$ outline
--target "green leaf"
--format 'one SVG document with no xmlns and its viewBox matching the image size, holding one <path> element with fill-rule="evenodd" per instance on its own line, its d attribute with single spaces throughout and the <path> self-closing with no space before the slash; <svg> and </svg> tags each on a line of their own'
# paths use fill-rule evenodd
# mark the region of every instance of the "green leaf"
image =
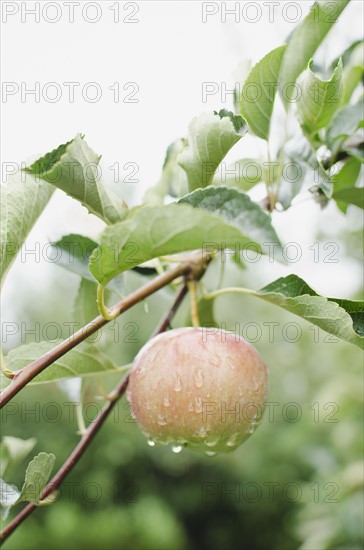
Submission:
<svg viewBox="0 0 364 550">
<path fill-rule="evenodd" d="M 51 453 L 40 452 L 30 463 L 27 468 L 24 482 L 18 502 L 31 502 L 37 505 L 40 505 L 40 496 L 50 477 L 55 461 L 55 455 Z"/>
<path fill-rule="evenodd" d="M 344 142 L 346 140 L 356 132 L 364 123 L 364 103 L 362 98 L 359 102 L 353 105 L 349 105 L 340 110 L 333 119 L 327 133 L 327 138 L 328 144 L 333 153 L 335 155 Z"/>
<path fill-rule="evenodd" d="M 301 90 L 301 97 L 297 104 L 297 113 L 302 127 L 305 133 L 312 135 L 329 124 L 333 116 L 340 106 L 342 91 L 342 62 L 340 60 L 329 81 L 324 81 L 319 78 L 311 71 L 310 66 L 299 78 L 297 82 Z"/>
<path fill-rule="evenodd" d="M 67 378 L 78 377 L 101 374 L 116 373 L 120 370 L 108 356 L 100 350 L 97 344 L 81 344 L 57 360 L 45 370 L 36 376 L 30 384 L 35 383 L 52 382 Z M 38 358 L 52 350 L 55 344 L 51 342 L 43 341 L 22 345 L 10 351 L 6 358 L 8 369 L 13 372 L 23 368 Z"/>
<path fill-rule="evenodd" d="M 183 150 L 187 144 L 187 140 L 180 138 L 175 141 L 168 147 L 164 161 L 162 173 L 160 178 L 156 184 L 146 191 L 143 202 L 150 205 L 162 205 L 166 196 L 169 195 L 173 197 L 180 197 L 188 192 L 188 188 L 186 172 L 181 167 L 177 161 L 178 156 Z"/>
<path fill-rule="evenodd" d="M 20 492 L 14 484 L 8 484 L 2 479 L 0 479 L 0 505 L 2 510 L 1 513 L 2 519 L 4 520 L 8 517 L 10 509 L 17 503 L 20 495 Z"/>
<path fill-rule="evenodd" d="M 99 315 L 99 311 L 96 300 L 97 292 L 97 286 L 96 282 L 83 278 L 80 282 L 79 288 L 76 296 L 73 308 L 73 318 L 82 326 L 94 319 Z"/>
<path fill-rule="evenodd" d="M 300 132 L 296 132 L 289 141 L 284 144 L 284 153 L 286 160 L 286 169 L 282 170 L 282 174 L 279 188 L 278 201 L 286 210 L 290 207 L 293 200 L 301 190 L 308 186 L 312 187 L 315 174 L 324 175 L 320 172 L 318 162 L 306 137 Z M 325 176 L 320 178 L 323 181 L 328 179 L 325 173 Z M 292 167 L 292 173 L 289 168 L 290 164 Z"/>
<path fill-rule="evenodd" d="M 32 438 L 25 440 L 10 436 L 4 436 L 0 445 L 0 477 L 4 478 L 9 468 L 15 468 L 33 449 L 36 443 L 36 439 Z"/>
<path fill-rule="evenodd" d="M 348 201 L 345 200 L 345 192 L 344 195 L 344 199 L 340 200 L 340 193 L 344 192 L 348 189 L 359 189 L 355 187 L 355 185 L 359 176 L 361 168 L 361 163 L 356 159 L 351 158 L 342 167 L 339 172 L 332 177 L 332 180 L 334 184 L 334 190 L 333 197 L 337 202 L 338 207 L 345 213 L 347 211 Z M 349 194 L 350 197 L 350 191 Z"/>
<path fill-rule="evenodd" d="M 312 289 L 302 279 L 295 275 L 291 275 L 278 279 L 254 294 L 259 297 L 267 301 L 285 309 L 303 318 L 327 332 L 334 335 L 339 338 L 363 348 L 364 346 L 364 302 L 344 300 L 337 299 L 320 296 Z"/>
<path fill-rule="evenodd" d="M 91 254 L 98 245 L 99 244 L 88 237 L 77 234 L 70 234 L 65 236 L 64 236 L 58 241 L 52 244 L 57 254 L 57 264 L 74 273 L 82 277 L 91 281 L 94 281 L 89 272 L 88 265 Z"/>
<path fill-rule="evenodd" d="M 361 64 L 361 60 L 363 59 L 363 53 L 364 39 L 358 39 L 353 42 L 337 57 L 333 61 L 330 66 L 330 69 L 333 71 L 337 64 L 340 58 L 342 59 L 344 67 L 350 65 L 350 64 L 357 65 Z"/>
<path fill-rule="evenodd" d="M 137 265 L 161 256 L 210 247 L 217 249 L 254 246 L 263 252 L 267 251 L 266 242 L 280 242 L 270 224 L 270 218 L 254 203 L 246 196 L 235 190 L 216 187 L 205 191 L 206 195 L 187 196 L 185 202 L 198 201 L 199 207 L 194 209 L 188 204 L 173 204 L 161 207 L 146 207 L 134 210 L 126 220 L 104 230 L 100 246 L 90 259 L 90 272 L 100 284 L 105 285 L 116 275 Z M 221 197 L 229 198 L 229 203 L 224 209 L 223 198 L 218 199 L 219 193 Z M 247 208 L 243 212 L 238 208 Z M 201 200 L 206 196 L 206 201 Z M 212 211 L 215 205 L 216 211 Z"/>
<path fill-rule="evenodd" d="M 305 136 L 302 134 L 292 139 L 285 147 L 285 151 L 289 162 L 295 166 L 293 173 L 294 181 L 290 181 L 288 171 L 284 170 L 282 175 L 280 192 L 278 198 L 284 208 L 290 206 L 292 199 L 301 191 L 310 191 L 313 195 L 315 200 L 323 207 L 328 204 L 333 192 L 333 186 L 329 172 L 323 166 L 323 162 L 318 152 L 313 149 Z"/>
<path fill-rule="evenodd" d="M 333 197 L 337 201 L 355 205 L 364 210 L 364 188 L 353 187 L 349 187 L 335 193 L 334 193 Z"/>
<path fill-rule="evenodd" d="M 95 280 L 90 273 L 89 268 L 89 264 L 90 258 L 94 250 L 98 247 L 98 243 L 88 237 L 77 234 L 71 234 L 61 238 L 60 240 L 52 244 L 57 254 L 57 264 L 71 272 L 76 274 L 86 281 L 93 283 L 95 291 L 94 300 L 92 297 L 90 291 L 92 287 L 88 285 L 89 299 L 96 304 L 96 289 Z M 120 297 L 123 292 L 123 281 L 122 277 L 117 277 L 110 285 L 110 289 Z M 96 306 L 96 315 L 98 315 L 98 310 Z M 92 317 L 87 320 L 92 320 Z"/>
<path fill-rule="evenodd" d="M 357 132 L 342 144 L 342 150 L 348 154 L 348 155 L 357 160 L 362 164 L 364 164 L 364 129 L 360 128 Z"/>
<path fill-rule="evenodd" d="M 348 159 L 343 165 L 338 173 L 334 174 L 331 179 L 334 185 L 334 194 L 346 188 L 355 186 L 359 176 L 361 168 L 360 162 L 355 159 Z"/>
<path fill-rule="evenodd" d="M 19 171 L 19 173 L 9 177 L 7 184 L 1 185 L 1 226 L 0 230 L 1 248 L 1 265 L 0 269 L 1 281 L 3 281 L 17 254 L 37 219 L 47 204 L 54 190 L 50 185 L 43 181 L 38 181 L 32 176 Z"/>
<path fill-rule="evenodd" d="M 350 315 L 353 321 L 353 326 L 354 330 L 359 336 L 364 337 L 364 319 L 363 302 L 359 301 L 354 301 L 343 299 L 338 299 L 330 298 L 330 300 L 335 302 L 342 308 Z"/>
<path fill-rule="evenodd" d="M 189 204 L 195 208 L 202 209 L 220 216 L 224 221 L 241 230 L 242 233 L 250 236 L 254 242 L 262 243 L 267 242 L 279 243 L 278 237 L 272 225 L 270 215 L 251 200 L 249 196 L 236 190 L 223 187 L 213 188 L 197 190 L 179 200 L 179 204 Z"/>
<path fill-rule="evenodd" d="M 322 0 L 319 2 L 315 2 L 306 18 L 298 25 L 290 36 L 284 57 L 282 62 L 280 78 L 280 92 L 283 100 L 287 103 L 295 100 L 296 91 L 294 85 L 298 77 L 306 67 L 315 52 L 338 18 L 350 0 Z"/>
<path fill-rule="evenodd" d="M 62 190 L 85 206 L 89 212 L 97 216 L 107 223 L 111 224 L 119 221 L 125 217 L 127 210 L 123 201 L 104 187 L 100 176 L 99 165 L 100 158 L 87 144 L 79 133 L 74 139 L 47 154 L 25 169 L 25 171 L 36 175 Z"/>
<path fill-rule="evenodd" d="M 277 87 L 280 69 L 286 46 L 284 45 L 271 51 L 260 61 L 254 66 L 244 84 L 240 100 L 240 113 L 247 121 L 251 132 L 263 139 L 268 140 L 269 136 L 271 119 Z"/>
<path fill-rule="evenodd" d="M 344 88 L 342 100 L 342 105 L 345 105 L 349 102 L 354 91 L 363 78 L 364 70 L 363 64 L 364 50 L 363 52 L 364 44 L 364 40 L 355 40 L 340 56 L 342 59 L 344 68 L 343 73 L 343 88 Z M 332 71 L 337 64 L 339 57 L 331 64 Z"/>
<path fill-rule="evenodd" d="M 364 66 L 350 66 L 345 68 L 344 67 L 343 76 L 343 92 L 342 103 L 343 105 L 347 104 L 350 100 L 356 88 L 363 78 L 364 72 Z"/>
<path fill-rule="evenodd" d="M 317 185 L 313 186 L 310 190 L 315 192 L 317 188 L 322 191 L 327 200 L 332 197 L 333 190 L 333 186 L 330 175 L 328 173 L 323 167 L 321 162 L 317 161 L 312 164 L 312 168 L 316 171 L 315 178 L 317 177 L 318 181 Z"/>
<path fill-rule="evenodd" d="M 235 115 L 227 110 L 222 110 L 218 113 L 204 113 L 193 119 L 189 126 L 189 133 L 187 143 L 182 151 L 177 158 L 178 163 L 185 171 L 187 175 L 188 187 L 190 191 L 197 189 L 206 187 L 212 183 L 214 175 L 218 167 L 228 152 L 241 138 L 245 134 L 247 129 L 244 121 L 240 115 Z"/>
</svg>

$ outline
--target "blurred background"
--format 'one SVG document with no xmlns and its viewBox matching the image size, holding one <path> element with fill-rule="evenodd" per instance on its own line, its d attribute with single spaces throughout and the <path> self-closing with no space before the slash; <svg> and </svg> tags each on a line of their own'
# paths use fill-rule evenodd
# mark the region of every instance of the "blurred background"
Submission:
<svg viewBox="0 0 364 550">
<path fill-rule="evenodd" d="M 256 346 L 270 370 L 269 408 L 257 433 L 234 453 L 210 458 L 187 451 L 175 455 L 170 449 L 151 447 L 130 418 L 129 406 L 123 400 L 62 488 L 56 505 L 35 512 L 4 545 L 9 549 L 210 549 L 288 550 L 359 549 L 363 544 L 362 351 L 333 338 L 284 311 L 249 297 L 223 297 L 215 302 L 214 315 L 216 322 L 240 333 Z M 34 8 L 35 2 L 5 3 L 19 8 L 3 22 L 2 81 L 14 84 L 14 93 L 3 99 L 3 163 L 20 163 L 39 156 L 82 132 L 93 149 L 100 154 L 104 180 L 130 205 L 139 203 L 146 189 L 158 180 L 168 144 L 186 134 L 189 121 L 202 111 L 232 107 L 232 95 L 222 97 L 220 92 L 204 101 L 202 83 L 211 82 L 232 91 L 246 60 L 258 61 L 265 53 L 284 42 L 299 20 L 308 13 L 311 1 L 280 2 L 273 15 L 266 3 L 251 2 L 263 8 L 257 20 L 253 8 L 237 21 L 233 16 L 221 21 L 221 3 L 212 3 L 219 11 L 202 22 L 202 2 L 78 2 L 71 23 L 69 8 L 61 1 L 41 12 L 39 19 L 21 10 Z M 229 260 L 223 284 L 259 288 L 280 276 L 297 273 L 320 294 L 358 300 L 362 294 L 362 243 L 360 210 L 350 206 L 346 218 L 332 203 L 324 210 L 306 196 L 285 213 L 274 213 L 274 225 L 282 241 L 298 243 L 303 257 L 287 266 L 264 259 L 241 268 Z M 37 337 L 27 330 L 53 322 L 62 327 L 66 338 L 80 279 L 38 253 L 17 259 L 3 288 L 2 323 L 24 323 L 25 329 L 2 337 L 5 351 Z M 33 452 L 54 452 L 58 469 L 79 439 L 73 400 L 79 400 L 78 383 L 42 385 L 26 389 L 3 416 L 3 435 L 38 439 Z M 103 333 L 103 346 L 119 365 L 130 363 L 173 299 L 173 289 L 167 288 L 136 307 Z M 77 232 L 97 239 L 104 224 L 57 190 L 26 242 L 29 251 L 42 248 L 63 235 Z M 326 66 L 363 32 L 363 3 L 352 0 L 314 59 Z M 91 420 L 97 412 L 95 397 L 103 388 L 91 379 L 83 386 L 85 420 Z M 234 149 L 234 158 L 259 155 L 257 140 L 246 136 Z M 134 273 L 125 277 L 125 293 L 144 283 L 146 278 Z M 206 287 L 213 289 L 219 276 L 219 266 L 211 265 L 206 276 Z M 183 325 L 188 317 L 188 303 L 183 304 L 173 326 Z M 27 462 L 12 473 L 14 483 L 21 486 Z M 111 375 L 102 381 L 105 390 L 115 381 Z M 76 83 L 72 102 L 67 83 Z M 132 323 L 136 333 L 130 338 L 127 323 Z M 25 92 L 40 89 L 39 97 Z"/>
</svg>

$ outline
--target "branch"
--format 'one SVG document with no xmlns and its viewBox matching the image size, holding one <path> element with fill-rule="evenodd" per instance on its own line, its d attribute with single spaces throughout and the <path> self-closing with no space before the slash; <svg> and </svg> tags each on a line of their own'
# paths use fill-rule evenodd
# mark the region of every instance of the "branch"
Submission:
<svg viewBox="0 0 364 550">
<path fill-rule="evenodd" d="M 68 474 L 79 461 L 85 452 L 117 402 L 122 397 L 126 390 L 129 379 L 129 373 L 124 376 L 116 387 L 109 396 L 109 401 L 104 407 L 93 422 L 89 425 L 85 433 L 73 451 L 52 479 L 47 485 L 41 493 L 40 500 L 43 500 L 56 490 Z M 1 545 L 14 531 L 34 510 L 38 508 L 35 504 L 29 503 L 0 533 Z M 167 313 L 154 333 L 153 336 L 165 331 L 170 326 L 170 322 L 174 316 L 189 288 L 184 284 L 177 295 L 175 300 L 171 308 Z M 145 285 L 144 289 L 149 285 Z"/>
<path fill-rule="evenodd" d="M 5 405 L 38 374 L 65 354 L 107 324 L 109 320 L 100 315 L 79 330 L 69 338 L 58 345 L 49 352 L 14 374 L 11 383 L 0 393 L 0 409 Z M 199 279 L 204 272 L 211 258 L 201 251 L 198 251 L 176 267 L 171 269 L 157 277 L 128 296 L 119 301 L 113 308 L 113 317 L 115 318 L 133 306 L 181 276 L 190 277 L 194 279 Z"/>
<path fill-rule="evenodd" d="M 187 284 L 184 284 L 181 289 L 177 296 L 173 305 L 167 314 L 165 315 L 160 324 L 156 329 L 152 336 L 155 336 L 165 331 L 170 327 L 170 323 L 176 313 L 184 298 L 188 291 L 188 287 Z"/>
</svg>

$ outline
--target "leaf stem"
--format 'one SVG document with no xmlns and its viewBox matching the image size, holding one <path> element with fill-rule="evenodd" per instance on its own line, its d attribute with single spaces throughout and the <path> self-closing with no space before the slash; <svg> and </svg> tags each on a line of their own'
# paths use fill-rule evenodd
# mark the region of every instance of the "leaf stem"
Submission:
<svg viewBox="0 0 364 550">
<path fill-rule="evenodd" d="M 204 298 L 208 300 L 209 299 L 213 299 L 221 295 L 223 295 L 229 293 L 238 293 L 247 295 L 251 295 L 253 296 L 258 294 L 253 290 L 245 288 L 239 287 L 227 287 L 222 289 L 221 289 L 211 292 L 204 294 Z"/>
<path fill-rule="evenodd" d="M 115 309 L 111 309 L 107 307 L 104 301 L 104 297 L 105 287 L 104 285 L 98 284 L 97 291 L 97 303 L 99 311 L 102 317 L 107 320 L 110 321 L 116 318 L 118 315 L 117 311 Z"/>
<path fill-rule="evenodd" d="M 96 418 L 88 427 L 85 431 L 81 439 L 64 463 L 49 483 L 45 487 L 40 496 L 41 501 L 45 500 L 48 496 L 56 490 L 69 473 L 79 461 L 102 426 L 117 402 L 125 394 L 129 379 L 129 372 L 121 380 L 111 393 L 112 397 L 105 405 Z M 0 533 L 1 545 L 15 530 L 37 507 L 34 503 L 29 503 Z M 170 326 L 170 322 L 184 298 L 187 292 L 187 286 L 185 283 L 177 295 L 173 304 L 160 323 L 154 334 L 155 335 L 164 331 Z"/>
<path fill-rule="evenodd" d="M 76 414 L 78 429 L 78 434 L 82 436 L 86 433 L 86 427 L 83 415 L 82 409 L 82 403 L 77 401 L 76 406 Z"/>
</svg>

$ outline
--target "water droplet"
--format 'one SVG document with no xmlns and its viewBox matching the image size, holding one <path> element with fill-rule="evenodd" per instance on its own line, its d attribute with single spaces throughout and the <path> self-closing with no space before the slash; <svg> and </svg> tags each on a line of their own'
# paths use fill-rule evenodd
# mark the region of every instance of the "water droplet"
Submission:
<svg viewBox="0 0 364 550">
<path fill-rule="evenodd" d="M 220 437 L 217 437 L 210 439 L 204 442 L 208 447 L 212 447 L 216 446 L 220 439 Z"/>
<path fill-rule="evenodd" d="M 219 367 L 221 364 L 221 359 L 218 355 L 209 353 L 208 357 L 209 361 L 209 362 L 212 366 Z"/>
<path fill-rule="evenodd" d="M 195 385 L 197 388 L 201 388 L 203 384 L 204 379 L 203 378 L 203 372 L 201 368 L 197 368 L 194 372 L 193 376 Z"/>
<path fill-rule="evenodd" d="M 158 424 L 162 426 L 167 424 L 167 422 L 166 417 L 162 415 L 158 415 L 157 420 Z"/>
<path fill-rule="evenodd" d="M 201 397 L 197 397 L 195 400 L 195 412 L 197 413 L 201 413 L 202 411 L 202 401 Z"/>
<path fill-rule="evenodd" d="M 211 456 L 216 456 L 217 453 L 212 451 L 207 451 L 204 453 L 208 456 L 213 457 Z"/>
<path fill-rule="evenodd" d="M 181 379 L 179 375 L 177 375 L 174 386 L 174 391 L 178 392 L 182 390 L 182 384 Z"/>
<path fill-rule="evenodd" d="M 199 429 L 199 435 L 203 436 L 206 435 L 206 428 L 205 426 L 201 426 Z"/>
<path fill-rule="evenodd" d="M 144 307 L 145 313 L 149 313 L 149 306 L 147 302 L 148 301 L 144 301 Z"/>
<path fill-rule="evenodd" d="M 177 454 L 181 452 L 183 449 L 183 447 L 181 446 L 172 446 L 172 452 Z"/>
<path fill-rule="evenodd" d="M 147 444 L 148 442 L 148 445 L 152 447 L 155 446 L 155 442 L 151 439 L 148 439 Z"/>
<path fill-rule="evenodd" d="M 256 425 L 252 424 L 249 429 L 248 432 L 250 434 L 251 434 L 255 431 Z"/>
<path fill-rule="evenodd" d="M 165 407 L 169 407 L 171 405 L 171 401 L 169 395 L 165 395 L 163 399 L 163 404 Z"/>
<path fill-rule="evenodd" d="M 235 433 L 234 435 L 230 436 L 226 443 L 227 446 L 232 447 L 236 444 L 237 436 Z"/>
</svg>

